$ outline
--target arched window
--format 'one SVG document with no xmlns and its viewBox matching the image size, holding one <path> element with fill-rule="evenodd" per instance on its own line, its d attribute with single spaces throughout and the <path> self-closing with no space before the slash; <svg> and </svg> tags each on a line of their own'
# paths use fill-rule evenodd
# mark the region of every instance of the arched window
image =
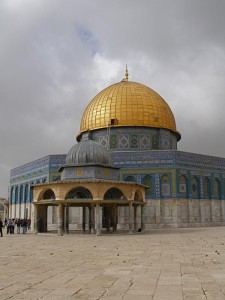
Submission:
<svg viewBox="0 0 225 300">
<path fill-rule="evenodd" d="M 15 191 L 15 195 L 14 202 L 15 204 L 18 203 L 18 194 L 19 196 L 18 191 L 18 186 L 16 186 Z"/>
<path fill-rule="evenodd" d="M 208 178 L 207 177 L 203 177 L 203 197 L 207 199 L 210 199 L 211 198 L 210 187 L 210 182 Z"/>
<path fill-rule="evenodd" d="M 93 198 L 91 192 L 87 189 L 82 187 L 78 187 L 78 188 L 73 189 L 67 193 L 66 199 L 91 199 Z"/>
<path fill-rule="evenodd" d="M 136 182 L 136 178 L 134 176 L 130 175 L 131 176 L 127 176 L 125 179 L 125 181 L 130 182 Z"/>
<path fill-rule="evenodd" d="M 19 203 L 23 203 L 23 185 L 21 185 L 20 188 L 20 194 Z"/>
<path fill-rule="evenodd" d="M 110 189 L 106 192 L 104 196 L 104 200 L 124 200 L 126 199 L 123 194 L 119 189 L 115 188 L 112 188 Z"/>
<path fill-rule="evenodd" d="M 186 176 L 182 175 L 179 178 L 179 190 L 180 196 L 185 197 L 189 196 L 188 195 L 187 183 L 187 179 Z"/>
<path fill-rule="evenodd" d="M 145 192 L 146 198 L 149 198 L 153 196 L 153 181 L 152 176 L 148 175 L 144 176 L 142 180 L 142 184 L 146 185 L 147 187 L 146 191 Z"/>
<path fill-rule="evenodd" d="M 53 191 L 51 190 L 53 189 L 49 189 L 45 191 L 43 195 L 43 200 L 47 200 L 52 199 L 50 200 L 55 200 L 55 195 Z"/>
<path fill-rule="evenodd" d="M 28 194 L 29 193 L 28 184 L 26 184 L 25 187 L 24 199 L 24 203 L 27 203 L 29 201 Z"/>
<path fill-rule="evenodd" d="M 192 180 L 191 184 L 192 198 L 198 199 L 199 197 L 200 199 L 200 194 L 199 181 L 197 177 L 193 177 Z"/>
<path fill-rule="evenodd" d="M 12 206 L 13 202 L 13 199 L 14 187 L 11 187 L 10 199 L 10 203 Z"/>
<path fill-rule="evenodd" d="M 160 180 L 160 185 L 161 195 L 162 197 L 166 197 L 170 196 L 171 193 L 170 188 L 170 177 L 167 175 L 163 175 Z"/>
<path fill-rule="evenodd" d="M 214 178 L 213 184 L 214 196 L 216 199 L 221 199 L 221 191 L 220 180 L 218 178 Z"/>
</svg>

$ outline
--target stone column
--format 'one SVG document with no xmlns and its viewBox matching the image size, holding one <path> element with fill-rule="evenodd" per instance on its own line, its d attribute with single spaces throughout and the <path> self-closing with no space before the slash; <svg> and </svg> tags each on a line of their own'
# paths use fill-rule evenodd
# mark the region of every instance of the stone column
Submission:
<svg viewBox="0 0 225 300">
<path fill-rule="evenodd" d="M 88 229 L 89 227 L 89 233 L 91 233 L 92 225 L 92 210 L 91 205 L 90 207 L 88 207 L 89 214 L 89 218 L 88 227 L 89 225 Z"/>
<path fill-rule="evenodd" d="M 134 232 L 138 231 L 137 230 L 137 207 L 135 204 L 134 209 Z"/>
<path fill-rule="evenodd" d="M 62 232 L 65 233 L 65 207 L 66 206 L 62 205 Z"/>
<path fill-rule="evenodd" d="M 92 233 L 95 233 L 95 228 L 96 230 L 95 223 L 95 208 L 92 204 L 91 211 L 91 227 Z"/>
<path fill-rule="evenodd" d="M 85 232 L 85 228 L 86 214 L 86 207 L 83 207 L 82 210 L 82 228 L 84 234 Z"/>
<path fill-rule="evenodd" d="M 130 202 L 129 205 L 129 232 L 131 235 L 132 231 L 132 202 Z"/>
<path fill-rule="evenodd" d="M 59 202 L 58 209 L 58 235 L 61 236 L 63 235 L 63 205 L 60 203 Z"/>
<path fill-rule="evenodd" d="M 36 235 L 39 231 L 38 224 L 38 219 L 37 221 L 38 217 L 38 208 L 36 204 L 34 204 L 34 217 L 33 224 L 34 232 Z"/>
<path fill-rule="evenodd" d="M 144 231 L 145 229 L 145 224 L 144 220 L 145 214 L 144 206 L 141 206 L 141 231 Z"/>
<path fill-rule="evenodd" d="M 100 205 L 98 202 L 96 205 L 96 218 L 95 222 L 96 226 L 96 235 L 100 235 L 101 234 L 100 221 Z"/>
<path fill-rule="evenodd" d="M 114 206 L 113 209 L 113 232 L 116 232 L 117 230 L 117 206 Z"/>
<path fill-rule="evenodd" d="M 64 230 L 65 234 L 69 234 L 69 207 L 67 204 L 64 209 Z"/>
</svg>

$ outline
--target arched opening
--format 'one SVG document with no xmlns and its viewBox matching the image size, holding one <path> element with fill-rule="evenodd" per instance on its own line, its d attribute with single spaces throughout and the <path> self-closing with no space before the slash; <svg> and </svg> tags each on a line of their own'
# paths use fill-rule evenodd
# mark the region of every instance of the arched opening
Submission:
<svg viewBox="0 0 225 300">
<path fill-rule="evenodd" d="M 197 177 L 193 177 L 192 180 L 191 184 L 192 198 L 197 199 L 201 198 L 200 197 L 200 186 L 199 181 Z"/>
<path fill-rule="evenodd" d="M 28 218 L 28 209 L 26 204 L 29 202 L 29 185 L 27 184 L 25 185 L 24 200 L 24 218 Z"/>
<path fill-rule="evenodd" d="M 167 175 L 163 175 L 160 180 L 160 186 L 161 196 L 164 197 L 169 197 L 171 193 L 170 188 L 170 179 L 169 175 L 165 174 Z"/>
<path fill-rule="evenodd" d="M 73 189 L 68 192 L 65 199 L 67 200 L 70 199 L 93 199 L 93 197 L 91 193 L 88 189 L 82 187 L 78 187 Z"/>
<path fill-rule="evenodd" d="M 106 205 L 103 207 L 102 214 L 102 228 L 106 228 L 108 232 L 109 231 L 111 226 L 115 232 L 116 231 L 118 220 L 118 213 L 117 206 L 113 204 L 109 204 L 111 205 Z M 125 196 L 123 195 L 122 191 L 116 188 L 109 188 L 111 189 L 107 190 L 105 194 L 103 199 L 107 201 L 108 200 L 126 200 Z"/>
<path fill-rule="evenodd" d="M 42 196 L 43 200 L 51 200 L 49 199 L 54 200 L 55 200 L 55 195 L 52 189 L 50 189 L 46 190 L 43 194 L 43 198 Z"/>
<path fill-rule="evenodd" d="M 126 200 L 125 196 L 123 195 L 122 191 L 118 190 L 120 189 L 114 188 L 110 188 L 105 194 L 103 199 L 106 200 Z"/>
<path fill-rule="evenodd" d="M 20 188 L 20 195 L 19 204 L 23 203 L 23 184 Z"/>
<path fill-rule="evenodd" d="M 210 181 L 207 177 L 203 177 L 203 197 L 206 199 L 210 199 L 211 197 L 210 185 Z"/>
<path fill-rule="evenodd" d="M 142 184 L 143 184 L 148 187 L 147 188 L 145 191 L 145 195 L 147 199 L 151 198 L 153 195 L 153 180 L 152 176 L 148 175 L 144 176 L 142 180 Z"/>
<path fill-rule="evenodd" d="M 10 200 L 10 205 L 14 204 L 13 203 L 13 199 L 14 187 L 11 187 Z"/>
<path fill-rule="evenodd" d="M 213 186 L 214 196 L 216 199 L 221 199 L 221 189 L 220 180 L 217 178 L 215 178 L 213 182 Z"/>
<path fill-rule="evenodd" d="M 187 180 L 186 176 L 182 175 L 179 178 L 179 193 L 181 197 L 187 198 L 188 196 Z"/>
<path fill-rule="evenodd" d="M 16 186 L 15 190 L 15 194 L 14 203 L 17 204 L 18 202 L 18 186 Z"/>
<path fill-rule="evenodd" d="M 142 194 L 140 190 L 138 190 L 135 192 L 134 201 L 140 202 L 143 202 L 143 198 Z"/>
</svg>

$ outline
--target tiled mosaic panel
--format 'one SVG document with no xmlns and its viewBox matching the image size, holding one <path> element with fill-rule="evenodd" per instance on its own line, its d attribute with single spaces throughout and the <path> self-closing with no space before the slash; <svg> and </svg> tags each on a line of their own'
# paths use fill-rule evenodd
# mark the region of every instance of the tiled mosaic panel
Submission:
<svg viewBox="0 0 225 300">
<path fill-rule="evenodd" d="M 110 149 L 117 149 L 118 145 L 117 147 L 117 135 L 110 135 Z"/>
<path fill-rule="evenodd" d="M 110 149 L 120 150 L 127 149 L 132 149 L 130 150 L 138 149 L 159 150 L 157 149 L 166 150 L 172 149 L 175 150 L 177 149 L 177 140 L 175 134 L 170 132 L 171 131 L 163 129 L 141 128 L 130 128 L 124 127 L 126 128 L 111 128 L 110 132 L 105 129 L 99 130 L 92 132 L 92 138 L 100 143 L 106 147 L 108 146 L 107 141 L 109 135 L 110 143 Z"/>
<path fill-rule="evenodd" d="M 136 134 L 131 134 L 130 141 L 130 148 L 137 149 L 135 148 L 139 148 L 139 136 Z"/>
<path fill-rule="evenodd" d="M 112 180 L 118 180 L 118 174 L 116 169 L 110 168 L 106 168 L 93 166 L 90 166 L 86 167 L 77 167 L 65 168 L 62 173 L 62 179 L 88 179 L 92 178 Z"/>
<path fill-rule="evenodd" d="M 119 135 L 119 148 L 121 149 L 125 149 L 129 148 L 129 135 L 127 134 L 122 134 L 124 135 Z"/>
<path fill-rule="evenodd" d="M 150 135 L 148 134 L 141 134 L 140 137 L 140 148 L 145 149 L 150 149 L 151 147 L 150 139 Z"/>
</svg>

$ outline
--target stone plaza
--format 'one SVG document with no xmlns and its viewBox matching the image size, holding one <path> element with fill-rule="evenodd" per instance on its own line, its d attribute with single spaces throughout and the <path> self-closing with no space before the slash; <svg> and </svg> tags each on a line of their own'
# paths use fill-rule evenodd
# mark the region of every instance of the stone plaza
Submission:
<svg viewBox="0 0 225 300">
<path fill-rule="evenodd" d="M 4 236 L 0 240 L 0 299 L 34 299 L 87 299 L 136 300 L 149 299 L 158 300 L 169 299 L 178 300 L 183 299 L 188 300 L 211 299 L 216 300 L 225 299 L 225 227 L 199 227 L 197 228 L 183 228 L 153 229 L 140 233 L 131 234 L 119 232 L 115 234 L 105 234 L 98 236 L 86 234 L 74 233 L 62 236 L 53 233 L 43 234 L 17 234 L 7 235 L 4 228 Z"/>
</svg>

